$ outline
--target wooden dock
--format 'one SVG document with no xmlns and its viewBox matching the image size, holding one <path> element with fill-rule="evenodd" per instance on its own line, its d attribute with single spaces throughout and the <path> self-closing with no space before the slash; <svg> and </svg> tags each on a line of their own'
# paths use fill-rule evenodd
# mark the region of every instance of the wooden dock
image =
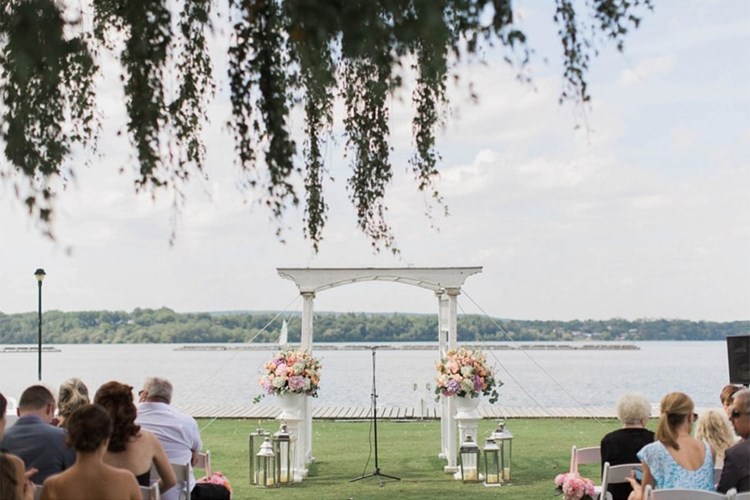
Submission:
<svg viewBox="0 0 750 500">
<path fill-rule="evenodd" d="M 479 412 L 482 417 L 487 419 L 510 418 L 616 418 L 615 407 L 555 408 L 490 406 L 479 408 Z M 177 406 L 180 410 L 196 418 L 221 418 L 244 419 L 275 419 L 282 411 L 276 406 L 257 404 L 255 405 L 219 406 L 203 405 L 189 405 Z M 326 420 L 363 420 L 371 418 L 371 407 L 339 406 L 313 406 L 313 419 Z M 378 409 L 378 418 L 389 420 L 431 420 L 440 418 L 440 410 L 437 406 L 424 409 L 411 407 L 383 407 Z"/>
</svg>

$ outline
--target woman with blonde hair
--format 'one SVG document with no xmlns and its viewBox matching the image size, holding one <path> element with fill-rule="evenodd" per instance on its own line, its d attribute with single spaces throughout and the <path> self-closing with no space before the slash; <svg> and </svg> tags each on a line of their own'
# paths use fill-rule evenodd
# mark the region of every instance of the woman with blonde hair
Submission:
<svg viewBox="0 0 750 500">
<path fill-rule="evenodd" d="M 66 420 L 76 409 L 90 403 L 88 387 L 78 378 L 70 378 L 61 384 L 58 394 L 58 416 L 57 425 L 60 427 L 67 427 Z"/>
<path fill-rule="evenodd" d="M 655 433 L 656 441 L 643 447 L 637 455 L 641 462 L 643 471 L 643 481 L 639 485 L 634 477 L 628 478 L 634 491 L 629 498 L 633 500 L 641 500 L 646 484 L 655 489 L 676 488 L 696 489 L 714 491 L 714 472 L 713 453 L 709 445 L 691 436 L 691 426 L 698 416 L 694 414 L 694 403 L 688 395 L 680 392 L 673 392 L 663 397 L 660 406 L 660 416 Z"/>
<path fill-rule="evenodd" d="M 715 410 L 709 410 L 700 416 L 697 423 L 695 433 L 696 438 L 703 441 L 708 444 L 714 452 L 714 466 L 718 468 L 723 467 L 724 457 L 724 451 L 735 443 L 734 432 L 731 424 L 725 413 Z"/>
</svg>

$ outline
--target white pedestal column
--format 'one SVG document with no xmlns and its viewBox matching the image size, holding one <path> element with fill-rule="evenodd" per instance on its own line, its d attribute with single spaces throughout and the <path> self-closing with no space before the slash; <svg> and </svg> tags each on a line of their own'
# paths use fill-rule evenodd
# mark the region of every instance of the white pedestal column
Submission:
<svg viewBox="0 0 750 500">
<path fill-rule="evenodd" d="M 455 399 L 458 407 L 455 417 L 458 430 L 458 443 L 462 443 L 466 440 L 467 436 L 471 436 L 472 440 L 479 445 L 480 441 L 478 438 L 478 423 L 482 419 L 477 409 L 479 402 L 479 398 L 465 398 L 455 397 L 449 399 Z M 454 479 L 458 480 L 462 480 L 461 471 L 457 469 L 454 475 Z M 479 477 L 480 481 L 484 479 L 480 472 Z M 479 471 L 480 464 L 476 464 Z"/>
<path fill-rule="evenodd" d="M 276 419 L 286 423 L 288 432 L 297 438 L 297 444 L 295 448 L 295 457 L 293 457 L 294 471 L 294 482 L 300 482 L 307 476 L 308 472 L 304 446 L 300 446 L 301 442 L 301 431 L 304 409 L 310 398 L 302 394 L 297 395 L 291 395 L 277 396 L 282 412 Z"/>
</svg>

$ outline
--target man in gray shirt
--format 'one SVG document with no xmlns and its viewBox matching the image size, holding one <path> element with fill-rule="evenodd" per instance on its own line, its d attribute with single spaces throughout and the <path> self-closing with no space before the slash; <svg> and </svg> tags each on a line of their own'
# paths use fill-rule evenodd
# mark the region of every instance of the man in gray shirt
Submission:
<svg viewBox="0 0 750 500">
<path fill-rule="evenodd" d="M 0 445 L 0 449 L 4 450 L 16 455 L 22 459 L 27 469 L 39 469 L 30 479 L 37 484 L 42 484 L 47 477 L 61 472 L 72 465 L 75 461 L 75 451 L 66 445 L 66 431 L 50 424 L 54 416 L 55 408 L 55 399 L 51 392 L 45 387 L 41 385 L 35 385 L 28 388 L 22 393 L 17 410 L 19 418 L 11 427 L 7 429 Z"/>
</svg>

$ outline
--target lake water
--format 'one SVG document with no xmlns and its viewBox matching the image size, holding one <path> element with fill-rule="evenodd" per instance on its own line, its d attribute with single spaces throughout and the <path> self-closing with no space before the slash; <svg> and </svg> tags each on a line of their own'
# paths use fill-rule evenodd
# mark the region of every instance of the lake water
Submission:
<svg viewBox="0 0 750 500">
<path fill-rule="evenodd" d="M 500 404 L 505 406 L 582 407 L 612 405 L 620 393 L 630 390 L 640 390 L 655 404 L 668 392 L 678 390 L 688 393 L 699 407 L 719 407 L 718 394 L 728 380 L 726 342 L 634 342 L 639 350 L 486 350 L 488 360 L 496 366 L 499 378 L 505 383 L 500 390 Z M 93 393 L 100 384 L 113 379 L 128 383 L 138 389 L 147 375 L 158 375 L 170 379 L 175 387 L 174 404 L 251 405 L 253 397 L 262 392 L 257 382 L 261 365 L 272 357 L 274 351 L 234 350 L 175 350 L 180 345 L 158 344 L 127 345 L 59 345 L 60 352 L 43 352 L 43 382 L 55 390 L 64 379 L 75 376 L 82 378 Z M 434 387 L 435 364 L 438 354 L 436 345 L 434 350 L 375 350 L 378 407 L 416 406 L 422 398 L 431 406 L 434 396 L 427 386 Z M 366 406 L 370 404 L 372 383 L 372 350 L 329 350 L 314 345 L 314 353 L 322 362 L 321 396 L 313 402 L 317 406 Z M 18 398 L 24 388 L 37 382 L 37 356 L 36 351 L 27 353 L 0 353 L 0 393 Z M 275 404 L 272 398 L 266 398 L 260 404 Z"/>
</svg>

